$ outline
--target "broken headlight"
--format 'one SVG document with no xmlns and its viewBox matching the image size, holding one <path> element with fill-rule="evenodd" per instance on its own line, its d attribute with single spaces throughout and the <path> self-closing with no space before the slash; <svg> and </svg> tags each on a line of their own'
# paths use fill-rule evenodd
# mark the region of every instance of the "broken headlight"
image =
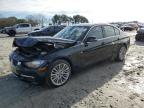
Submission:
<svg viewBox="0 0 144 108">
<path fill-rule="evenodd" d="M 37 68 L 46 62 L 44 61 L 46 60 L 34 60 L 36 61 L 26 62 L 25 64 L 27 67 L 32 68 Z"/>
</svg>

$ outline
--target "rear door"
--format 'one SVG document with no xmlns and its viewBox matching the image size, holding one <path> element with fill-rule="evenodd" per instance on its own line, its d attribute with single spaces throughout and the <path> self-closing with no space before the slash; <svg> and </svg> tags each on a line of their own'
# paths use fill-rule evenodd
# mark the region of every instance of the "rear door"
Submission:
<svg viewBox="0 0 144 108">
<path fill-rule="evenodd" d="M 103 41 L 104 41 L 103 45 L 105 46 L 105 58 L 113 57 L 112 56 L 114 48 L 115 44 L 116 46 L 116 41 L 118 40 L 118 36 L 116 36 L 115 30 L 113 26 L 108 25 L 104 25 L 103 27 L 104 37 Z"/>
</svg>

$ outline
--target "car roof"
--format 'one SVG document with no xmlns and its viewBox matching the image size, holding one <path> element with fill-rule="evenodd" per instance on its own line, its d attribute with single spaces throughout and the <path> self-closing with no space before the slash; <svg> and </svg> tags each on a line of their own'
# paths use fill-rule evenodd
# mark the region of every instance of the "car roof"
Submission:
<svg viewBox="0 0 144 108">
<path fill-rule="evenodd" d="M 89 23 L 83 23 L 79 24 L 75 24 L 71 26 L 94 26 L 105 25 L 109 25 L 114 26 L 112 24 L 100 23 L 93 24 Z"/>
</svg>

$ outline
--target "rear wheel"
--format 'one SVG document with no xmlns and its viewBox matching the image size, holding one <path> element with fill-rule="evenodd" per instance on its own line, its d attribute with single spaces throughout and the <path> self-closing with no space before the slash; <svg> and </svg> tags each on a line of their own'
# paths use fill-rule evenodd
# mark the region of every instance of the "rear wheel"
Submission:
<svg viewBox="0 0 144 108">
<path fill-rule="evenodd" d="M 46 84 L 51 86 L 58 87 L 63 85 L 69 80 L 71 73 L 71 67 L 69 63 L 67 61 L 63 60 L 58 60 L 56 61 L 52 64 L 48 73 L 48 77 L 46 79 Z"/>
<path fill-rule="evenodd" d="M 121 61 L 125 60 L 126 53 L 127 51 L 126 47 L 124 45 L 122 46 L 121 46 L 118 52 L 117 58 L 115 58 L 119 61 Z"/>
</svg>

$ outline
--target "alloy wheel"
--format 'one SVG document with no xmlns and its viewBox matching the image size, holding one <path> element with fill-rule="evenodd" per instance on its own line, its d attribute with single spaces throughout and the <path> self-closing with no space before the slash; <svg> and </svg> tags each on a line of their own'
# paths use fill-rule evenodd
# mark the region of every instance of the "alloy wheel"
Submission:
<svg viewBox="0 0 144 108">
<path fill-rule="evenodd" d="M 64 63 L 60 63 L 58 64 L 52 68 L 51 75 L 50 77 L 53 84 L 57 86 L 63 85 L 69 78 L 69 77 L 71 73 L 71 68 L 68 64 Z"/>
<path fill-rule="evenodd" d="M 124 46 L 120 48 L 119 54 L 119 58 L 121 61 L 125 59 L 126 52 L 126 48 Z"/>
</svg>

